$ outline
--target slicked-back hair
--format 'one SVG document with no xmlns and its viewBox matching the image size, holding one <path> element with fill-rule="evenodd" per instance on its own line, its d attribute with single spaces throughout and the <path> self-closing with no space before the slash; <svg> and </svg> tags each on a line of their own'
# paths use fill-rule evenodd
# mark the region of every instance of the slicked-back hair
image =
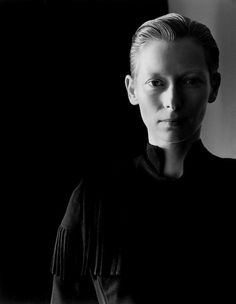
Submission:
<svg viewBox="0 0 236 304">
<path fill-rule="evenodd" d="M 207 26 L 199 22 L 190 19 L 190 18 L 175 13 L 171 13 L 146 22 L 141 25 L 137 30 L 132 38 L 132 43 L 130 53 L 130 71 L 133 78 L 135 77 L 136 69 L 137 55 L 144 45 L 153 40 L 158 39 L 168 41 L 174 41 L 183 38 L 191 38 L 202 46 L 204 50 L 206 61 L 209 71 L 210 75 L 218 71 L 219 63 L 219 50 L 215 40 L 212 35 L 211 32 Z"/>
</svg>

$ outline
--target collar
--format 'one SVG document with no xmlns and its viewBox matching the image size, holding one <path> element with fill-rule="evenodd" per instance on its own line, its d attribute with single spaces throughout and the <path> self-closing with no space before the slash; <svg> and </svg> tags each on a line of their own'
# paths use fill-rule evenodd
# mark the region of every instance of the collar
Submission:
<svg viewBox="0 0 236 304">
<path fill-rule="evenodd" d="M 142 159 L 140 159 L 138 163 L 143 167 L 148 174 L 157 179 L 162 180 L 173 180 L 163 175 L 164 163 L 164 154 L 163 149 L 157 146 L 147 143 L 146 150 Z M 207 159 L 209 154 L 207 150 L 200 139 L 193 143 L 191 147 L 186 156 L 184 163 L 184 171 L 183 175 L 178 179 L 181 179 L 191 174 L 199 172 L 200 168 Z"/>
</svg>

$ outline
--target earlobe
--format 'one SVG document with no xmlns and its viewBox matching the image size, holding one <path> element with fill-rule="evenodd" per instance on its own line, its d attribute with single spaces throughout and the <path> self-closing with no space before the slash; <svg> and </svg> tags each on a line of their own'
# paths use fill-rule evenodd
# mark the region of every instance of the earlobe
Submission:
<svg viewBox="0 0 236 304">
<path fill-rule="evenodd" d="M 125 80 L 125 84 L 129 100 L 132 105 L 137 105 L 138 103 L 137 97 L 136 96 L 134 80 L 130 75 L 126 75 Z"/>
<path fill-rule="evenodd" d="M 211 77 L 211 91 L 208 102 L 211 103 L 212 103 L 216 100 L 221 81 L 221 74 L 217 72 L 218 73 L 214 73 Z"/>
<path fill-rule="evenodd" d="M 208 100 L 209 103 L 212 103 L 216 100 L 217 94 L 213 93 L 211 93 Z"/>
</svg>

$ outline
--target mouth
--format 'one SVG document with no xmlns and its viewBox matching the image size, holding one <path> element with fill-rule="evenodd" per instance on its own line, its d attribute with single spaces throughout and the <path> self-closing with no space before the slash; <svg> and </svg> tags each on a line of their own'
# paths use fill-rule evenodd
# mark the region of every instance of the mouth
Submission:
<svg viewBox="0 0 236 304">
<path fill-rule="evenodd" d="M 173 126 L 179 126 L 183 124 L 185 120 L 184 118 L 171 118 L 169 119 L 163 119 L 158 121 L 158 123 L 160 123 L 164 125 Z"/>
</svg>

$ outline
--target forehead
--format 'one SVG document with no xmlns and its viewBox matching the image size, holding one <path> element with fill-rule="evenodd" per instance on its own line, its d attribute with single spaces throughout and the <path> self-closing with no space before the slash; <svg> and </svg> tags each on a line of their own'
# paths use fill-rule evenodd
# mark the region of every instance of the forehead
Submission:
<svg viewBox="0 0 236 304">
<path fill-rule="evenodd" d="M 186 73 L 191 70 L 209 71 L 208 70 L 203 47 L 199 44 L 190 38 L 184 38 L 174 41 L 167 41 L 158 39 L 149 41 L 139 52 L 137 56 L 137 63 L 136 67 L 137 75 L 150 74 L 150 73 L 173 74 L 173 75 L 178 74 Z"/>
</svg>

